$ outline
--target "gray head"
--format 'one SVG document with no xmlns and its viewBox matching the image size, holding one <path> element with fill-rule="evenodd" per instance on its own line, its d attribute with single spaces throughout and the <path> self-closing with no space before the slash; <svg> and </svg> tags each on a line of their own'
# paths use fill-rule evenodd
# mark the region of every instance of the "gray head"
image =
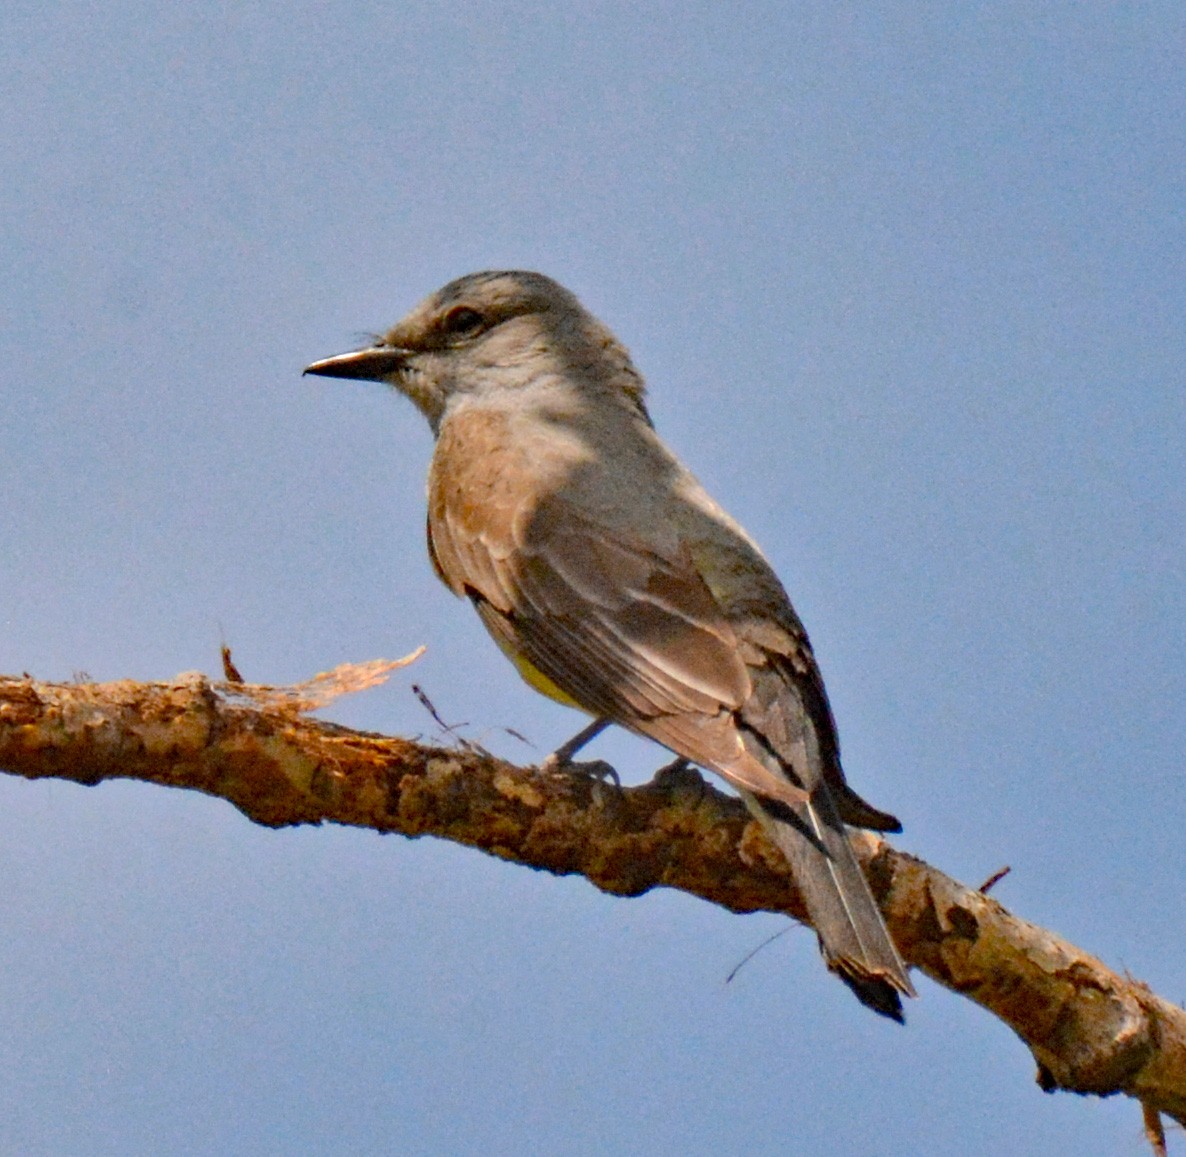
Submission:
<svg viewBox="0 0 1186 1157">
<path fill-rule="evenodd" d="M 486 391 L 520 388 L 557 373 L 589 390 L 603 392 L 629 405 L 645 418 L 642 381 L 625 350 L 602 324 L 587 312 L 573 294 L 548 277 L 531 271 L 478 272 L 452 281 L 419 304 L 393 328 L 367 348 L 315 362 L 304 372 L 328 376 L 384 381 L 408 396 L 426 415 L 435 432 L 453 399 Z"/>
</svg>

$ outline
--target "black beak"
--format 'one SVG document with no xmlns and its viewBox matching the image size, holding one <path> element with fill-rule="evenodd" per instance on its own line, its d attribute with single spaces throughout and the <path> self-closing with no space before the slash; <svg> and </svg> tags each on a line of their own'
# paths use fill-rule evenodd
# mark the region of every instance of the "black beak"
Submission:
<svg viewBox="0 0 1186 1157">
<path fill-rule="evenodd" d="M 310 364 L 302 373 L 330 377 L 365 380 L 384 381 L 405 364 L 409 351 L 396 347 L 377 346 L 330 357 Z"/>
</svg>

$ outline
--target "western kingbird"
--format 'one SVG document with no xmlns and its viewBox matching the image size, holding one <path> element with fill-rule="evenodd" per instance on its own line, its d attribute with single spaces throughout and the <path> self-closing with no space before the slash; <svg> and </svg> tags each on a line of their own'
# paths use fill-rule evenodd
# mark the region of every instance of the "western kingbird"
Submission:
<svg viewBox="0 0 1186 1157">
<path fill-rule="evenodd" d="M 562 750 L 567 755 L 608 721 L 652 739 L 735 786 L 791 864 L 829 968 L 870 1008 L 901 1021 L 900 994 L 915 995 L 910 979 L 883 922 L 844 829 L 846 824 L 881 831 L 900 831 L 898 820 L 866 803 L 845 783 L 834 720 L 806 633 L 774 571 L 752 539 L 709 495 L 658 436 L 645 407 L 644 384 L 623 345 L 563 287 L 537 272 L 485 272 L 457 279 L 425 300 L 371 347 L 315 362 L 306 373 L 385 382 L 410 398 L 427 417 L 436 439 L 428 480 L 428 550 L 436 573 L 455 594 L 470 598 L 486 628 L 532 687 L 594 716 L 595 723 Z"/>
</svg>

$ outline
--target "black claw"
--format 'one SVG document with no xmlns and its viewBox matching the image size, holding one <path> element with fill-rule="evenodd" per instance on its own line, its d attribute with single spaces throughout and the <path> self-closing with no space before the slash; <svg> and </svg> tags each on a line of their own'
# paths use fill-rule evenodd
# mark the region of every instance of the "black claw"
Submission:
<svg viewBox="0 0 1186 1157">
<path fill-rule="evenodd" d="M 575 761 L 561 761 L 550 757 L 540 765 L 542 771 L 555 774 L 563 774 L 590 779 L 605 783 L 611 783 L 616 787 L 621 788 L 620 778 L 615 768 L 605 760 Z"/>
</svg>

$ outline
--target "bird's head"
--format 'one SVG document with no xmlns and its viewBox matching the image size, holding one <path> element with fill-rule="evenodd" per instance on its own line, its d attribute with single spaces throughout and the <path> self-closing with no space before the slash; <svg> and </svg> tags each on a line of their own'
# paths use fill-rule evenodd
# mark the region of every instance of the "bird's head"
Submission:
<svg viewBox="0 0 1186 1157">
<path fill-rule="evenodd" d="M 591 315 L 571 292 L 541 273 L 517 271 L 474 273 L 451 282 L 424 300 L 392 328 L 365 348 L 312 363 L 304 372 L 324 376 L 385 381 L 409 397 L 427 417 L 435 432 L 450 405 L 459 398 L 493 391 L 516 390 L 550 378 L 579 383 L 579 388 L 602 390 L 621 397 L 645 415 L 642 380 L 633 367 L 627 352 L 606 328 Z"/>
</svg>

